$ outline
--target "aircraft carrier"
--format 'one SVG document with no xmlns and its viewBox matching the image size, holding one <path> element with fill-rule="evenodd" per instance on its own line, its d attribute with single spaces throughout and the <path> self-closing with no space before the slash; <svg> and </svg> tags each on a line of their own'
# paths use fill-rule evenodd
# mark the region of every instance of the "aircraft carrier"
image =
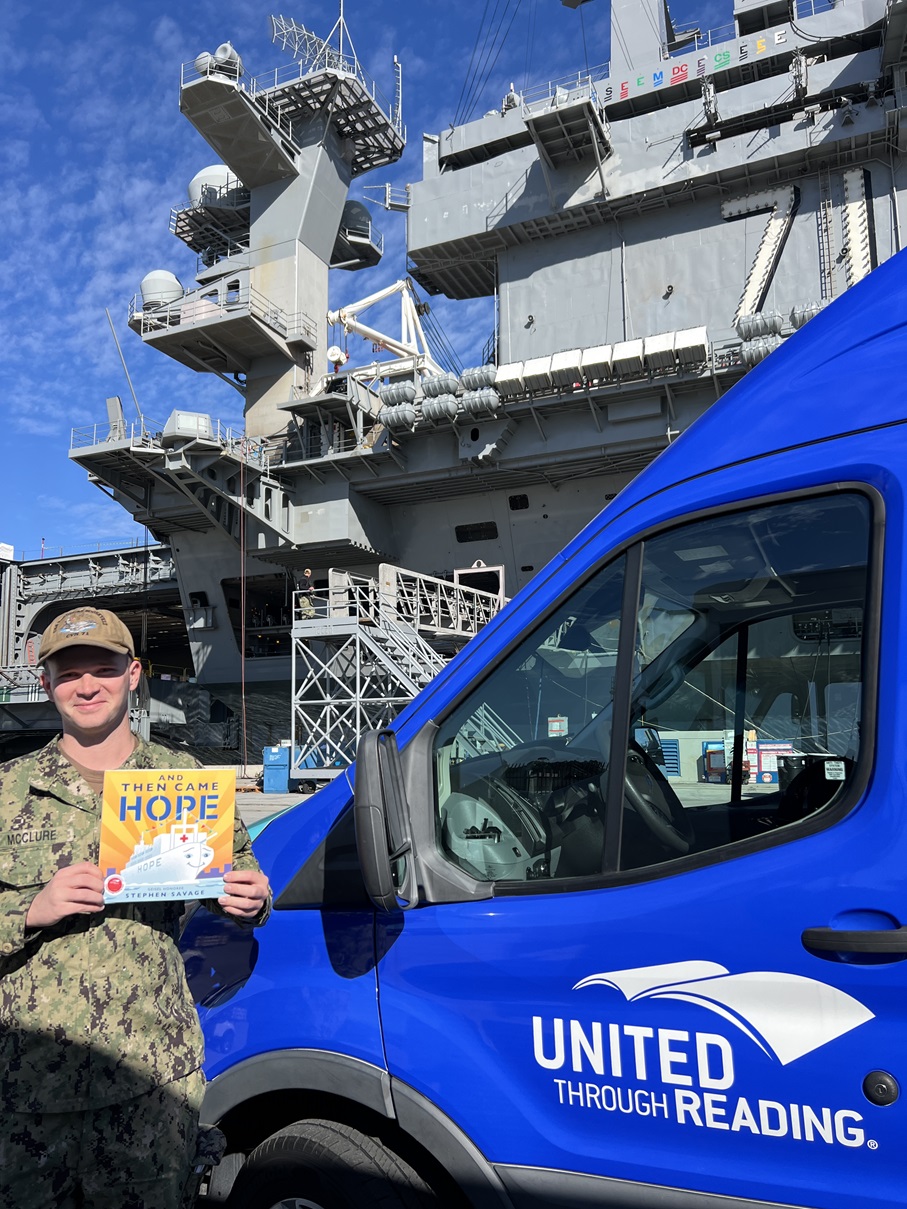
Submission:
<svg viewBox="0 0 907 1209">
<path fill-rule="evenodd" d="M 408 265 L 397 283 L 356 297 L 356 273 L 381 261 L 382 240 L 358 194 L 368 175 L 394 164 L 404 149 L 399 64 L 392 64 L 388 100 L 361 68 L 342 18 L 325 39 L 283 16 L 270 18 L 286 66 L 254 76 L 229 42 L 182 66 L 180 108 L 217 157 L 190 182 L 188 203 L 172 210 L 171 229 L 198 257 L 196 281 L 187 287 L 165 268 L 149 271 L 129 308 L 129 325 L 144 343 L 243 394 L 244 431 L 225 430 L 212 415 L 177 410 L 161 422 L 128 419 L 114 398 L 102 423 L 74 432 L 70 457 L 156 536 L 172 569 L 195 682 L 242 722 L 247 749 L 292 731 L 300 766 L 342 764 L 360 726 L 385 719 L 648 462 L 742 376 L 835 297 L 900 249 L 907 120 L 907 0 L 734 0 L 731 24 L 719 30 L 675 28 L 666 0 L 611 0 L 611 62 L 523 90 L 502 86 L 500 104 L 478 119 L 422 135 L 422 176 L 404 189 L 370 190 L 406 216 Z M 436 296 L 495 299 L 495 334 L 464 369 L 453 364 L 426 337 Z M 24 644 L 62 603 L 16 609 L 10 571 L 4 663 L 24 663 Z M 347 273 L 349 302 L 329 311 L 330 270 Z M 399 304 L 400 327 L 372 326 L 365 311 L 385 315 Z M 316 596 L 297 595 L 308 568 Z"/>
</svg>

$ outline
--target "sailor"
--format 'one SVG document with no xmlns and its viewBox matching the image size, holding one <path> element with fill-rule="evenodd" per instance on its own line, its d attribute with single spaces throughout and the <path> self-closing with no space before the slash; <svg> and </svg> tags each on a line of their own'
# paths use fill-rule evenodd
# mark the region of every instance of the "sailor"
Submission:
<svg viewBox="0 0 907 1209">
<path fill-rule="evenodd" d="M 312 584 L 312 569 L 307 567 L 304 570 L 299 582 L 299 614 L 302 619 L 311 619 L 315 617 L 314 596 L 314 588 Z"/>
<path fill-rule="evenodd" d="M 79 606 L 54 620 L 41 637 L 42 686 L 62 717 L 62 734 L 37 753 L 0 765 L 0 1127 L 0 1206 L 4 1209 L 79 1205 L 89 1209 L 178 1209 L 196 1153 L 199 1105 L 204 1088 L 202 1035 L 176 942 L 181 902 L 103 905 L 103 876 L 97 864 L 103 770 L 198 766 L 193 760 L 132 736 L 127 703 L 142 674 L 129 630 L 111 611 Z M 270 910 L 270 889 L 254 858 L 246 829 L 236 820 L 233 871 L 226 873 L 226 895 L 205 904 L 247 928 L 264 922 Z"/>
</svg>

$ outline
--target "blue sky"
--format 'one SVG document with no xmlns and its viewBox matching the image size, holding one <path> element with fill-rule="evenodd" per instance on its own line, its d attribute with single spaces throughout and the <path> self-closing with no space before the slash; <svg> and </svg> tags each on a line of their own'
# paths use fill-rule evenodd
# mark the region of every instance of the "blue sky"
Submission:
<svg viewBox="0 0 907 1209">
<path fill-rule="evenodd" d="M 166 267 L 191 286 L 195 256 L 168 232 L 170 207 L 185 203 L 187 183 L 216 156 L 178 111 L 179 64 L 230 39 L 253 75 L 288 62 L 289 56 L 270 42 L 269 6 L 243 0 L 132 0 L 127 4 L 80 0 L 37 4 L 6 0 L 0 19 L 0 169 L 8 183 L 0 196 L 4 253 L 0 261 L 0 329 L 4 471 L 0 483 L 0 540 L 33 557 L 44 543 L 52 551 L 141 539 L 143 533 L 120 506 L 108 500 L 67 457 L 71 430 L 105 420 L 105 397 L 119 393 L 129 416 L 134 410 L 106 316 L 109 307 L 144 414 L 162 422 L 177 405 L 239 424 L 240 397 L 211 375 L 196 374 L 143 344 L 126 326 L 127 304 L 147 271 Z M 351 196 L 362 199 L 364 185 L 419 180 L 422 131 L 437 132 L 454 120 L 486 7 L 485 0 L 462 0 L 456 7 L 385 0 L 346 0 L 346 17 L 360 59 L 388 96 L 392 91 L 392 56 L 401 58 L 408 145 L 400 164 L 354 181 Z M 554 0 L 521 0 L 516 20 L 472 116 L 500 103 L 510 84 L 538 83 L 608 59 L 609 11 L 606 0 L 595 0 L 574 12 Z M 364 295 L 405 274 L 404 217 L 374 209 L 375 220 L 386 236 L 385 258 L 374 271 L 332 274 L 332 306 Z M 491 330 L 492 314 L 487 302 L 439 303 L 433 309 L 464 364 L 476 361 Z M 730 0 L 672 0 L 674 22 L 712 28 L 730 20 Z M 337 19 L 337 0 L 311 0 L 281 11 L 324 37 Z"/>
</svg>

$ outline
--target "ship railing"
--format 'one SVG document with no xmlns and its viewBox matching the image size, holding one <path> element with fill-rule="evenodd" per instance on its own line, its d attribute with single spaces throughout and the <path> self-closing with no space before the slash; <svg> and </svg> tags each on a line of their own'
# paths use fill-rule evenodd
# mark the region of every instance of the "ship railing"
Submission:
<svg viewBox="0 0 907 1209">
<path fill-rule="evenodd" d="M 245 85 L 239 81 L 237 70 L 226 64 L 220 64 L 211 56 L 200 55 L 195 59 L 184 62 L 181 66 L 180 82 L 182 86 L 204 79 L 214 77 L 222 81 L 231 80 L 239 90 L 245 91 Z"/>
<path fill-rule="evenodd" d="M 96 583 L 104 580 L 107 586 L 118 584 L 130 584 L 135 581 L 166 582 L 175 576 L 175 565 L 169 548 L 138 545 L 130 548 L 116 547 L 106 549 L 88 544 L 81 550 L 77 543 L 75 548 L 45 547 L 39 555 L 23 559 L 21 570 L 21 589 L 26 596 L 55 585 L 61 589 L 79 579 Z"/>
<path fill-rule="evenodd" d="M 248 231 L 241 234 L 231 234 L 224 230 L 214 220 L 209 219 L 199 228 L 192 232 L 193 240 L 190 246 L 197 247 L 203 239 L 207 242 L 202 252 L 198 256 L 196 268 L 200 271 L 227 257 L 248 258 L 250 238 Z M 190 206 L 171 207 L 169 224 L 171 233 L 182 239 L 184 234 L 180 232 L 181 217 L 187 213 L 205 211 L 205 206 Z"/>
<path fill-rule="evenodd" d="M 294 133 L 292 121 L 283 110 L 279 102 L 266 91 L 256 91 L 254 87 L 255 82 L 253 79 L 248 94 L 253 104 L 260 109 L 270 123 L 277 127 L 284 136 L 294 143 Z"/>
<path fill-rule="evenodd" d="M 172 665 L 149 661 L 143 660 L 143 667 L 148 677 L 165 681 L 171 681 L 183 683 L 195 683 L 195 668 L 182 665 Z"/>
<path fill-rule="evenodd" d="M 608 79 L 610 75 L 610 63 L 607 62 L 586 70 L 565 75 L 520 91 L 516 96 L 524 107 L 533 107 L 540 104 L 552 104 L 566 99 L 581 90 L 589 89 L 594 96 L 596 83 Z"/>
<path fill-rule="evenodd" d="M 171 208 L 171 232 L 173 229 L 173 216 L 186 211 L 204 209 L 209 207 L 218 208 L 242 209 L 250 207 L 250 192 L 246 187 L 237 183 L 218 186 L 207 184 L 202 186 L 201 193 L 198 201 Z"/>
<path fill-rule="evenodd" d="M 731 23 L 704 31 L 693 31 L 675 30 L 675 37 L 677 42 L 683 42 L 671 52 L 672 56 L 676 57 L 694 53 L 698 50 L 721 44 L 735 39 L 738 37 L 735 24 Z M 689 33 L 689 41 L 684 40 Z"/>
<path fill-rule="evenodd" d="M 690 40 L 683 43 L 670 52 L 673 57 L 694 53 L 698 50 L 737 40 L 739 37 L 735 23 L 731 23 L 696 33 L 678 28 L 675 32 L 675 39 L 680 42 L 688 32 L 691 36 Z M 801 20 L 827 12 L 844 5 L 848 0 L 794 0 L 796 20 Z"/>
<path fill-rule="evenodd" d="M 288 443 L 288 438 L 281 434 L 263 438 L 259 441 L 250 443 L 247 438 L 243 438 L 251 445 L 249 458 L 260 461 L 262 465 L 269 466 L 279 465 L 286 460 L 286 447 Z"/>
<path fill-rule="evenodd" d="M 610 78 L 610 62 L 579 72 L 571 73 L 544 83 L 520 90 L 517 94 L 517 99 L 524 107 L 543 102 L 550 104 L 566 98 L 583 88 L 593 88 L 596 83 Z M 676 38 L 681 40 L 687 31 L 692 35 L 690 40 L 671 52 L 671 56 L 680 56 L 723 43 L 736 40 L 738 36 L 736 24 L 730 23 L 700 32 L 676 30 Z M 797 21 L 830 11 L 845 4 L 848 0 L 794 0 Z"/>
<path fill-rule="evenodd" d="M 710 365 L 713 372 L 735 368 L 742 364 L 741 351 L 742 343 L 739 338 L 730 337 L 724 340 L 710 342 L 709 350 L 710 356 Z"/>
<path fill-rule="evenodd" d="M 315 323 L 309 315 L 301 310 L 286 316 L 286 330 L 283 334 L 289 341 L 302 337 L 314 347 L 317 342 L 317 328 Z"/>
<path fill-rule="evenodd" d="M 109 420 L 92 425 L 73 428 L 71 432 L 70 449 L 84 448 L 113 442 L 128 443 L 130 448 L 152 448 L 157 444 L 163 427 L 149 418 L 143 417 L 133 421 L 120 420 L 114 421 Z"/>
<path fill-rule="evenodd" d="M 167 303 L 144 304 L 141 294 L 134 296 L 130 303 L 128 319 L 131 326 L 139 328 L 142 335 L 152 334 L 174 327 L 192 324 L 244 310 L 285 338 L 292 332 L 304 330 L 315 334 L 315 323 L 301 311 L 290 317 L 286 311 L 246 282 L 234 282 L 228 279 L 185 292 L 180 297 Z"/>
<path fill-rule="evenodd" d="M 240 239 L 229 236 L 212 225 L 206 230 L 206 238 L 210 239 L 203 252 L 197 254 L 196 263 L 196 272 L 201 273 L 227 258 L 244 262 L 238 267 L 247 268 L 250 249 L 250 239 L 248 235 Z M 170 232 L 176 234 L 177 219 L 180 211 L 173 208 L 171 215 Z"/>
<path fill-rule="evenodd" d="M 160 449 L 164 426 L 146 417 L 132 422 L 108 421 L 71 429 L 70 450 L 112 443 L 128 443 L 130 449 Z M 220 420 L 199 414 L 197 437 L 209 443 L 217 443 L 226 451 L 256 466 L 266 468 L 272 459 L 272 445 L 260 439 L 251 438 Z M 134 546 L 142 546 L 143 542 L 137 541 Z M 127 548 L 127 544 L 113 548 Z"/>
<path fill-rule="evenodd" d="M 394 607 L 394 603 L 386 599 L 382 589 L 384 581 L 352 574 L 348 571 L 332 568 L 329 572 L 327 612 L 331 619 L 350 619 L 366 626 L 373 641 L 380 645 L 408 686 L 408 697 L 430 678 L 443 668 L 445 660 L 421 635 L 419 627 L 404 612 Z M 301 620 L 311 620 L 313 604 L 315 619 L 320 615 L 319 601 L 306 593 L 295 593 L 294 616 Z M 387 571 L 387 567 L 381 566 L 379 576 Z"/>
<path fill-rule="evenodd" d="M 140 550 L 149 553 L 152 557 L 170 554 L 169 547 L 153 542 L 149 543 L 144 536 L 128 540 L 112 538 L 63 546 L 44 543 L 38 548 L 32 551 L 21 550 L 16 561 L 25 562 L 36 562 L 46 559 L 66 557 L 74 557 L 87 554 L 107 554 Z"/>
<path fill-rule="evenodd" d="M 393 113 L 392 107 L 373 79 L 362 67 L 356 56 L 342 53 L 325 42 L 317 55 L 276 68 L 248 79 L 248 90 L 251 96 L 259 98 L 275 89 L 281 88 L 322 71 L 333 71 L 356 79 L 387 118 Z"/>
<path fill-rule="evenodd" d="M 249 463 L 265 468 L 271 463 L 271 447 L 269 441 L 248 437 L 243 433 L 221 423 L 217 420 L 213 432 L 213 438 L 221 443 L 224 449 Z"/>
<path fill-rule="evenodd" d="M 250 253 L 249 239 L 237 240 L 223 236 L 218 236 L 205 249 L 203 253 L 197 255 L 196 262 L 196 275 L 200 274 L 225 260 L 229 259 L 240 264 L 234 263 L 234 268 L 244 268 L 248 266 Z"/>
<path fill-rule="evenodd" d="M 353 453 L 367 443 L 369 434 L 365 433 L 361 438 L 355 429 L 340 421 L 334 421 L 326 430 L 318 420 L 307 418 L 302 422 L 303 436 L 301 442 L 296 432 L 292 432 L 281 440 L 279 450 L 275 449 L 272 459 L 272 463 L 319 460 L 342 454 Z M 374 420 L 370 415 L 366 415 L 366 420 Z"/>
<path fill-rule="evenodd" d="M 369 185 L 363 187 L 363 193 L 368 200 L 382 206 L 385 210 L 405 212 L 411 208 L 412 188 L 411 183 L 401 187 L 388 182 L 383 185 Z"/>
<path fill-rule="evenodd" d="M 41 687 L 37 668 L 23 665 L 1 665 L 0 670 L 0 703 L 15 701 L 18 705 L 37 702 L 47 699 Z"/>
<path fill-rule="evenodd" d="M 382 255 L 384 250 L 384 234 L 370 221 L 353 226 L 340 226 L 340 232 L 346 239 L 354 241 L 367 241 L 377 248 Z"/>
<path fill-rule="evenodd" d="M 336 619 L 353 618 L 372 624 L 405 624 L 414 630 L 435 636 L 472 637 L 495 616 L 506 601 L 500 595 L 471 588 L 388 564 L 380 564 L 377 579 L 334 569 L 329 572 L 329 586 L 326 598 L 314 597 L 312 593 L 296 593 L 294 604 L 295 616 L 300 617 L 314 606 L 316 615 L 325 610 L 327 616 Z"/>
<path fill-rule="evenodd" d="M 410 625 L 413 629 L 439 635 L 472 637 L 499 612 L 503 602 L 500 596 L 386 564 L 379 566 L 381 608 L 384 612 Z"/>
<path fill-rule="evenodd" d="M 371 577 L 355 575 L 349 572 L 331 568 L 328 573 L 329 587 L 323 605 L 313 602 L 312 594 L 296 592 L 294 602 L 294 615 L 298 617 L 306 614 L 308 608 L 307 601 L 315 603 L 316 615 L 320 615 L 323 607 L 327 616 L 337 620 L 351 618 L 377 625 L 380 608 L 377 581 Z"/>
<path fill-rule="evenodd" d="M 181 88 L 202 79 L 215 78 L 223 82 L 230 81 L 238 91 L 244 92 L 255 105 L 263 111 L 271 122 L 289 139 L 293 138 L 292 124 L 270 97 L 254 88 L 255 81 L 251 79 L 249 87 L 239 79 L 235 69 L 216 62 L 212 56 L 199 56 L 199 58 L 183 64 L 181 70 Z"/>
</svg>

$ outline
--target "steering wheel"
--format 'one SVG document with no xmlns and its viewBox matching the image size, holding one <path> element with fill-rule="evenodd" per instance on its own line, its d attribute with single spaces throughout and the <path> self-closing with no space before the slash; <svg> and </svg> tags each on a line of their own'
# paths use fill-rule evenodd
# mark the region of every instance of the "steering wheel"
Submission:
<svg viewBox="0 0 907 1209">
<path fill-rule="evenodd" d="M 632 742 L 628 750 L 624 786 L 625 797 L 654 836 L 663 844 L 681 854 L 689 853 L 694 839 L 694 833 L 690 820 L 679 799 L 665 778 L 654 774 L 645 756 Z"/>
</svg>

